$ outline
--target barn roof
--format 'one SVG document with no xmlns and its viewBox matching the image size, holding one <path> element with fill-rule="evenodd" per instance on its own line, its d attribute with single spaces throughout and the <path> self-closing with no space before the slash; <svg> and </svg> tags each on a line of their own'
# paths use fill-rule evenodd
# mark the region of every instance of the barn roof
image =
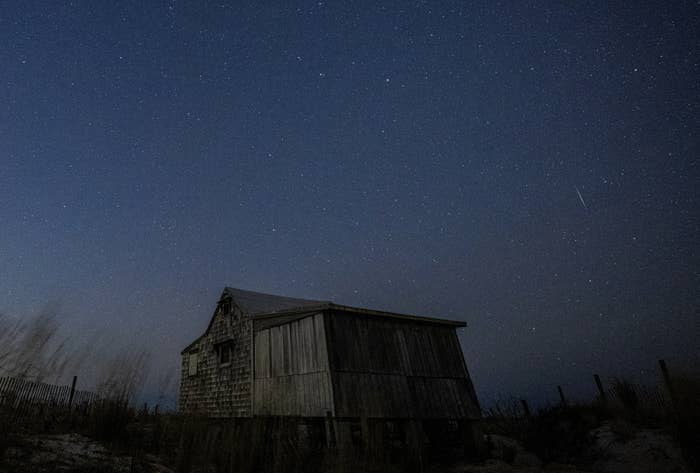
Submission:
<svg viewBox="0 0 700 473">
<path fill-rule="evenodd" d="M 293 298 L 244 290 L 227 286 L 224 290 L 224 295 L 229 295 L 240 308 L 257 319 L 279 317 L 308 312 L 328 310 L 330 309 L 346 313 L 393 318 L 428 323 L 450 325 L 457 327 L 467 326 L 465 322 L 444 319 L 361 308 L 337 304 L 329 301 Z"/>
<path fill-rule="evenodd" d="M 307 307 L 317 307 L 331 302 L 325 301 L 293 298 L 262 293 L 235 288 L 229 287 L 224 288 L 224 295 L 229 295 L 240 308 L 243 311 L 251 315 L 265 314 L 283 311 L 293 309 L 301 309 Z"/>
<path fill-rule="evenodd" d="M 331 310 L 348 314 L 374 316 L 407 321 L 462 327 L 466 326 L 466 322 L 437 318 L 354 307 L 337 304 L 330 301 L 293 298 L 257 292 L 230 287 L 225 287 L 221 297 L 230 296 L 235 304 L 244 312 L 252 316 L 255 320 L 268 321 L 263 323 L 268 323 L 274 319 L 300 315 L 305 316 L 310 313 Z M 215 317 L 213 316 L 206 331 L 181 352 L 186 352 L 207 334 Z"/>
</svg>

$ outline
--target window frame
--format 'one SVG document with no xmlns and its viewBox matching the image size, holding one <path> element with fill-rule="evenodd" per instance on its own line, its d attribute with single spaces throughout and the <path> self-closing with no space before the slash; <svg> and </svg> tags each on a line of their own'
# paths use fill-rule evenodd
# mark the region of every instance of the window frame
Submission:
<svg viewBox="0 0 700 473">
<path fill-rule="evenodd" d="M 218 367 L 226 367 L 231 365 L 233 357 L 233 351 L 234 345 L 233 340 L 225 340 L 214 345 L 217 362 Z M 224 354 L 227 354 L 225 362 L 224 359 Z"/>
<path fill-rule="evenodd" d="M 187 366 L 187 376 L 188 378 L 197 376 L 198 372 L 199 356 L 199 351 L 193 351 L 188 353 L 187 360 L 188 365 Z"/>
</svg>

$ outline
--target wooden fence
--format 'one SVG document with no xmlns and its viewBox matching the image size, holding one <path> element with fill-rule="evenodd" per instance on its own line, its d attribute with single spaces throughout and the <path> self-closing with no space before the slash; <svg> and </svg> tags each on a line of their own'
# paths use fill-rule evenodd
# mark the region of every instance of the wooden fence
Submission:
<svg viewBox="0 0 700 473">
<path fill-rule="evenodd" d="M 646 385 L 629 382 L 623 379 L 613 378 L 606 387 L 599 374 L 593 374 L 592 379 L 597 389 L 597 393 L 595 401 L 609 407 L 619 407 L 643 410 L 650 414 L 664 416 L 677 411 L 679 402 L 679 395 L 675 386 L 674 377 L 670 374 L 668 366 L 664 359 L 659 359 L 658 363 L 663 383 L 658 385 Z M 527 399 L 518 399 L 520 406 L 518 410 L 517 405 L 505 406 L 507 412 L 503 412 L 503 406 L 498 406 L 485 413 L 485 417 L 511 417 L 515 416 L 532 417 L 531 410 Z M 567 407 L 570 403 L 561 385 L 556 385 L 560 407 Z M 691 373 L 696 379 L 700 378 L 700 374 L 696 371 Z M 688 370 L 679 370 L 681 378 Z"/>
<path fill-rule="evenodd" d="M 75 389 L 77 378 L 74 377 L 72 385 L 57 385 L 11 377 L 0 377 L 0 409 L 11 411 L 18 415 L 30 415 L 37 411 L 44 411 L 51 409 L 85 410 L 95 403 L 100 399 L 96 393 Z"/>
</svg>

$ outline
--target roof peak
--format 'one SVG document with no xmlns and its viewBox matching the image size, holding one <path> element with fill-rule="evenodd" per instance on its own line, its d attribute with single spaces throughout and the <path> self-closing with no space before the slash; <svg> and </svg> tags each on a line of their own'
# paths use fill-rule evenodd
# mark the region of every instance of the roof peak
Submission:
<svg viewBox="0 0 700 473">
<path fill-rule="evenodd" d="M 229 295 L 242 310 L 252 315 L 290 310 L 293 309 L 301 309 L 305 307 L 313 307 L 328 304 L 332 302 L 325 300 L 318 300 L 295 298 L 254 291 L 225 286 L 223 293 Z"/>
</svg>

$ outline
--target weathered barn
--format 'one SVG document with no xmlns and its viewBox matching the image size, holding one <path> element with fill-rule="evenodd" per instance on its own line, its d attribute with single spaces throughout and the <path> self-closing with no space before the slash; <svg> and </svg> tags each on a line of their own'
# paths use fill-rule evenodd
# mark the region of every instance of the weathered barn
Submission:
<svg viewBox="0 0 700 473">
<path fill-rule="evenodd" d="M 180 410 L 216 417 L 287 416 L 308 417 L 422 419 L 473 419 L 481 416 L 478 404 L 455 329 L 466 325 L 462 322 L 349 307 L 326 301 L 295 299 L 225 287 L 206 331 L 182 352 L 182 372 L 180 394 Z"/>
</svg>

